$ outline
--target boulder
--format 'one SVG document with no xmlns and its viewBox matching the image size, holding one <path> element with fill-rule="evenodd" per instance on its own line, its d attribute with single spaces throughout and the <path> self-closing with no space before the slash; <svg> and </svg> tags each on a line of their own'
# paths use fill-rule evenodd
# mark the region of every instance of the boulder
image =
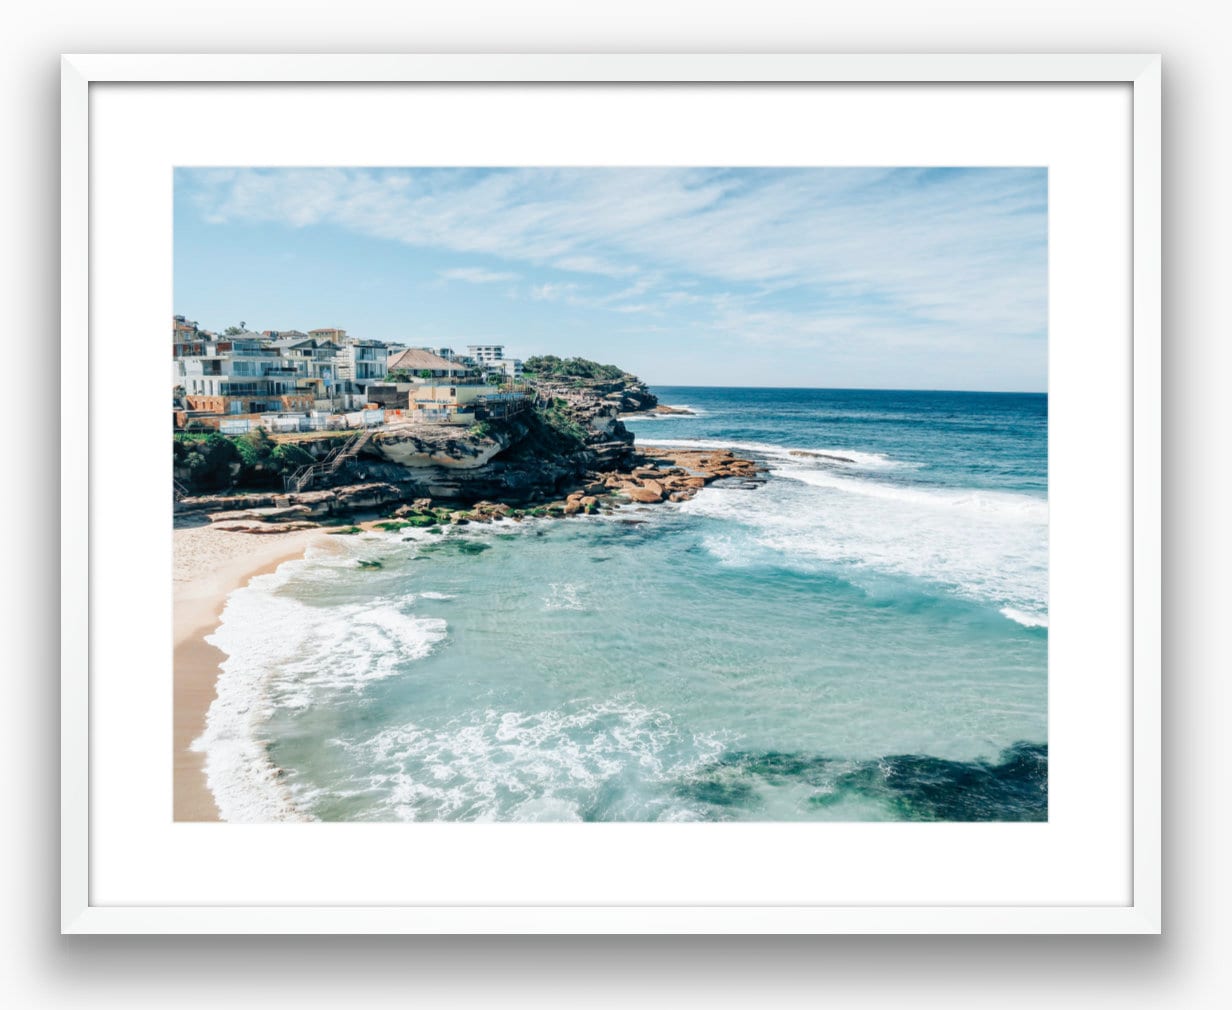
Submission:
<svg viewBox="0 0 1232 1010">
<path fill-rule="evenodd" d="M 654 488 L 645 486 L 639 487 L 626 487 L 622 493 L 635 502 L 644 503 L 657 503 L 663 500 L 663 489 L 653 481 L 648 483 L 655 484 Z"/>
</svg>

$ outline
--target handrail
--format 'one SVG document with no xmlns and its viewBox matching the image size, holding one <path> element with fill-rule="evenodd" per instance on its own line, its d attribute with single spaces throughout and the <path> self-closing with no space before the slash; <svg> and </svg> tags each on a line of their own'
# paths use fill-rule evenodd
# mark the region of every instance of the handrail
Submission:
<svg viewBox="0 0 1232 1010">
<path fill-rule="evenodd" d="M 372 437 L 376 429 L 366 428 L 350 438 L 342 445 L 336 447 L 321 460 L 302 466 L 288 477 L 284 477 L 284 493 L 299 493 L 312 484 L 317 477 L 333 474 L 347 461 L 357 455 Z"/>
</svg>

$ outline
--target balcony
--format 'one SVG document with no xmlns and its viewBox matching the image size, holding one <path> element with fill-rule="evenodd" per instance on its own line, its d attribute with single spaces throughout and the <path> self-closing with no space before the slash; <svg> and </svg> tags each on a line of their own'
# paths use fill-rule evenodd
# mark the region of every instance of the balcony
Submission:
<svg viewBox="0 0 1232 1010">
<path fill-rule="evenodd" d="M 227 396 L 245 396 L 268 397 L 275 394 L 268 383 L 262 382 L 245 383 L 237 382 L 225 382 L 221 384 L 220 395 Z"/>
</svg>

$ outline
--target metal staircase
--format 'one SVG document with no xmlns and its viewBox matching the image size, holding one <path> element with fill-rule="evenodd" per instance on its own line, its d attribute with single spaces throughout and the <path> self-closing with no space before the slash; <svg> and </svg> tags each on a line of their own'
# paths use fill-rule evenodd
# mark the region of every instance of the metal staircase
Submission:
<svg viewBox="0 0 1232 1010">
<path fill-rule="evenodd" d="M 321 460 L 302 466 L 292 474 L 283 478 L 284 492 L 289 494 L 301 492 L 310 487 L 316 480 L 333 474 L 346 462 L 355 457 L 370 440 L 375 432 L 375 428 L 368 428 L 357 433 L 341 445 L 335 448 Z"/>
</svg>

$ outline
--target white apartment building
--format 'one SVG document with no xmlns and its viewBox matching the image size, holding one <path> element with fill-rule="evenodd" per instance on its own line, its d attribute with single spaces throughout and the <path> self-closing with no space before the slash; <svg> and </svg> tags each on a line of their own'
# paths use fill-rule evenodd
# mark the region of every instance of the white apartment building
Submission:
<svg viewBox="0 0 1232 1010">
<path fill-rule="evenodd" d="M 494 366 L 505 373 L 506 382 L 520 382 L 523 377 L 523 363 L 522 359 L 505 358 L 494 363 Z"/>
<path fill-rule="evenodd" d="M 504 359 L 504 345 L 467 345 L 468 355 L 481 365 L 491 365 Z"/>
<path fill-rule="evenodd" d="M 383 380 L 388 372 L 389 348 L 384 342 L 351 338 L 346 345 L 339 350 L 337 360 L 338 374 L 341 379 L 348 379 L 360 385 Z"/>
<path fill-rule="evenodd" d="M 327 338 L 327 334 L 346 334 L 338 329 L 312 331 L 308 336 L 297 331 L 246 332 L 222 336 L 201 329 L 183 317 L 173 317 L 172 387 L 180 389 L 189 410 L 211 414 L 247 414 L 347 407 L 366 403 L 365 386 L 386 379 L 389 349 L 383 342 L 346 338 L 345 345 Z"/>
<path fill-rule="evenodd" d="M 289 403 L 299 404 L 305 398 L 299 387 L 301 374 L 293 362 L 289 361 L 258 334 L 248 332 L 231 336 L 197 334 L 194 338 L 173 344 L 173 385 L 182 387 L 190 407 L 222 413 L 246 413 L 285 408 Z"/>
<path fill-rule="evenodd" d="M 328 389 L 339 379 L 338 356 L 343 349 L 331 341 L 308 337 L 282 337 L 270 342 L 268 346 L 274 350 L 294 368 L 301 377 L 319 381 L 320 389 Z"/>
</svg>

